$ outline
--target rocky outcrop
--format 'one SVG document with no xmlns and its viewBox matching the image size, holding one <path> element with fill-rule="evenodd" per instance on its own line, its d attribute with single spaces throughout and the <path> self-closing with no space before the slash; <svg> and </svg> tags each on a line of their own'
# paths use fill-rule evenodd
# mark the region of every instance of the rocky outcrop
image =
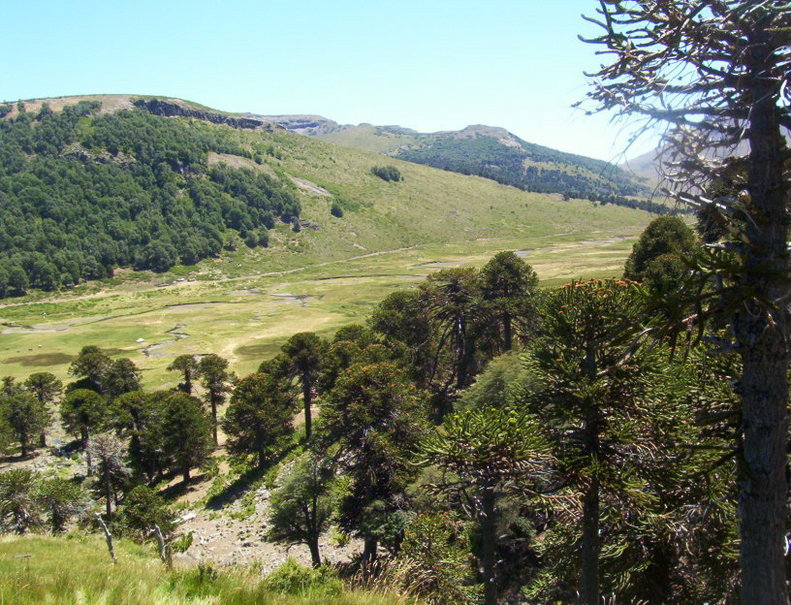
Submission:
<svg viewBox="0 0 791 605">
<path fill-rule="evenodd" d="M 238 117 L 193 107 L 175 100 L 152 99 L 137 99 L 132 103 L 137 107 L 156 115 L 168 117 L 188 117 L 218 124 L 225 124 L 234 128 L 243 129 L 273 130 L 277 126 L 270 121 L 249 117 Z"/>
<path fill-rule="evenodd" d="M 317 115 L 300 114 L 292 115 L 271 115 L 243 114 L 253 119 L 257 119 L 276 124 L 290 131 L 307 136 L 317 136 L 345 128 L 334 121 Z"/>
</svg>

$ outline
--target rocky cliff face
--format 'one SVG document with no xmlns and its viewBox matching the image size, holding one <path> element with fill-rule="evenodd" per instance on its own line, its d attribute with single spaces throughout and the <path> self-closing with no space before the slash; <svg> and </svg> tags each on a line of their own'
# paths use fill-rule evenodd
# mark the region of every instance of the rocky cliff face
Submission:
<svg viewBox="0 0 791 605">
<path fill-rule="evenodd" d="M 295 115 L 261 115 L 248 113 L 244 116 L 270 123 L 274 123 L 286 129 L 301 135 L 310 136 L 317 136 L 327 133 L 336 131 L 345 127 L 332 120 L 316 115 L 297 114 Z"/>
<path fill-rule="evenodd" d="M 153 114 L 168 117 L 189 117 L 219 124 L 225 124 L 235 128 L 244 129 L 261 129 L 270 131 L 277 127 L 274 122 L 252 117 L 236 117 L 188 106 L 174 100 L 150 99 L 138 99 L 133 102 L 134 106 L 144 109 Z"/>
</svg>

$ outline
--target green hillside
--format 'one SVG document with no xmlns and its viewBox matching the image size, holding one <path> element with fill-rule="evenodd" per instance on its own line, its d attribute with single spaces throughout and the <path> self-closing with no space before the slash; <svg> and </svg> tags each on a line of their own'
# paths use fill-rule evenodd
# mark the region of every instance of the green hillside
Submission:
<svg viewBox="0 0 791 605">
<path fill-rule="evenodd" d="M 521 250 L 545 283 L 560 283 L 576 277 L 619 275 L 633 239 L 652 218 L 647 212 L 549 195 L 530 193 L 477 177 L 465 176 L 345 147 L 260 124 L 258 129 L 239 128 L 194 117 L 144 116 L 128 97 L 53 99 L 48 102 L 55 112 L 80 100 L 103 102 L 92 121 L 111 116 L 118 121 L 133 119 L 159 124 L 164 129 L 209 135 L 227 145 L 226 151 L 203 150 L 199 165 L 204 172 L 170 175 L 177 184 L 173 197 L 181 201 L 178 185 L 191 179 L 206 182 L 220 165 L 254 179 L 264 174 L 299 202 L 299 231 L 279 218 L 268 232 L 269 246 L 249 248 L 233 226 L 222 229 L 224 250 L 193 265 L 177 264 L 163 274 L 130 268 L 114 269 L 114 276 L 86 282 L 48 294 L 33 290 L 24 298 L 9 297 L 0 303 L 0 329 L 4 342 L 0 355 L 5 374 L 24 377 L 35 371 L 50 371 L 63 378 L 71 360 L 83 345 L 92 344 L 113 349 L 114 355 L 130 357 L 143 371 L 148 386 L 170 384 L 175 377 L 164 369 L 174 356 L 184 353 L 216 352 L 230 359 L 237 373 L 250 372 L 294 332 L 307 329 L 325 333 L 365 317 L 370 308 L 395 288 L 408 287 L 443 266 L 481 265 L 500 249 Z M 371 168 L 384 162 L 397 167 L 405 180 L 389 183 L 371 174 Z M 77 158 L 49 158 L 50 162 L 68 162 L 75 170 L 90 171 L 96 161 L 87 155 Z M 39 113 L 43 101 L 27 102 L 27 114 Z M 169 99 L 174 104 L 209 113 L 209 109 Z M 341 218 L 330 213 L 334 204 L 344 209 Z"/>
</svg>

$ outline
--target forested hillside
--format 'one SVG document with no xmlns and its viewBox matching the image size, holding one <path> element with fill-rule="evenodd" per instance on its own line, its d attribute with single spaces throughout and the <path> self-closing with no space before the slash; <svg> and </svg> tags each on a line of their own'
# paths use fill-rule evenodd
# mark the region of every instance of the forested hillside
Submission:
<svg viewBox="0 0 791 605">
<path fill-rule="evenodd" d="M 251 247 L 268 244 L 267 230 L 279 219 L 290 223 L 301 213 L 298 199 L 284 184 L 264 173 L 218 165 L 209 166 L 209 152 L 251 157 L 251 151 L 239 147 L 228 128 L 221 128 L 196 120 L 173 120 L 136 109 L 100 115 L 98 101 L 83 101 L 55 113 L 45 104 L 35 113 L 24 111 L 24 103 L 11 115 L 12 106 L 3 106 L 0 128 L 0 296 L 23 293 L 28 286 L 46 289 L 110 275 L 116 266 L 164 271 L 177 263 L 191 264 L 219 253 L 223 247 L 225 230 L 235 230 Z"/>
<path fill-rule="evenodd" d="M 647 197 L 649 193 L 643 184 L 632 178 L 618 168 L 606 162 L 563 152 L 524 141 L 502 129 L 472 126 L 457 133 L 439 134 L 418 138 L 416 145 L 397 150 L 395 157 L 464 174 L 474 174 L 529 191 L 544 193 L 560 193 L 569 197 L 584 198 L 634 207 L 647 207 L 647 200 L 630 200 L 626 197 Z"/>
</svg>

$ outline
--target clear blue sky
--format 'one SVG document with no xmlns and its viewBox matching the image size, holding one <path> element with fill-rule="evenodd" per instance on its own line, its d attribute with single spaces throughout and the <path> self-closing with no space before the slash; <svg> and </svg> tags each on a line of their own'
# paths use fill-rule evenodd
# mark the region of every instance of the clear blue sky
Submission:
<svg viewBox="0 0 791 605">
<path fill-rule="evenodd" d="M 0 81 L 0 100 L 97 93 L 128 93 L 175 96 L 227 111 L 248 111 L 261 114 L 314 113 L 345 123 L 396 124 L 426 132 L 456 129 L 475 123 L 503 126 L 528 141 L 608 160 L 619 160 L 628 140 L 622 128 L 610 125 L 607 116 L 587 117 L 569 105 L 583 97 L 588 87 L 582 72 L 600 64 L 593 47 L 577 41 L 576 34 L 595 31 L 579 17 L 594 10 L 595 0 L 299 0 L 158 0 L 35 0 L 30 3 L 4 2 L 0 51 L 4 64 Z M 648 142 L 625 153 L 629 158 L 651 147 Z"/>
</svg>

